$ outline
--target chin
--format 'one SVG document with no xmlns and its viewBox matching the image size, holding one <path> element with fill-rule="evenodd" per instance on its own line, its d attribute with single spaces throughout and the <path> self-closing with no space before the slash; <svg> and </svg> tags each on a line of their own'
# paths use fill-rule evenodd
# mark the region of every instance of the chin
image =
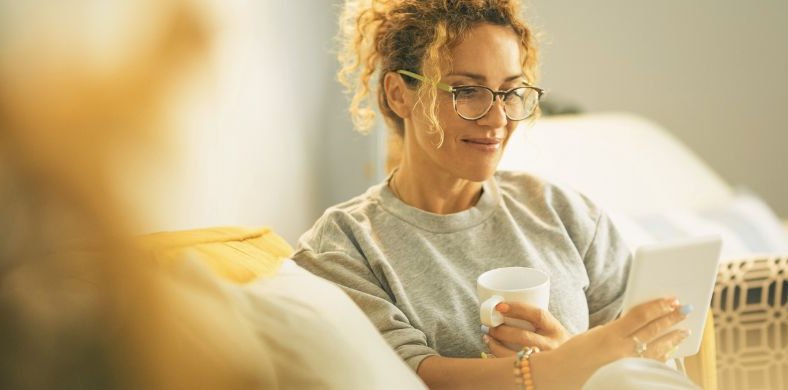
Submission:
<svg viewBox="0 0 788 390">
<path fill-rule="evenodd" d="M 467 180 L 475 182 L 484 182 L 490 179 L 494 175 L 497 170 L 497 165 L 489 168 L 483 169 L 474 169 L 466 171 L 464 177 Z"/>
</svg>

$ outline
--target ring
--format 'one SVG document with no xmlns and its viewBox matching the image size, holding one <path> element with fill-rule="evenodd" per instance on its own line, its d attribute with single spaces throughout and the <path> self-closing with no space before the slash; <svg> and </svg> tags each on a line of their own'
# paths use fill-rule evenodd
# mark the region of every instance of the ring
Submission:
<svg viewBox="0 0 788 390">
<path fill-rule="evenodd" d="M 632 339 L 635 343 L 635 351 L 637 355 L 637 356 L 642 358 L 647 350 L 647 343 L 644 342 L 639 339 L 635 336 L 633 336 Z"/>
</svg>

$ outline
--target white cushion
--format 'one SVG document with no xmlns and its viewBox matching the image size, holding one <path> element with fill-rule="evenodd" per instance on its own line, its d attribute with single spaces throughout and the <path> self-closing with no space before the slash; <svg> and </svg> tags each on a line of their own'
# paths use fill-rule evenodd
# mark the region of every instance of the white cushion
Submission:
<svg viewBox="0 0 788 390">
<path fill-rule="evenodd" d="M 749 193 L 734 193 L 729 186 L 687 148 L 662 128 L 652 122 L 631 114 L 606 113 L 539 118 L 534 124 L 523 123 L 512 136 L 500 165 L 503 170 L 527 171 L 580 191 L 607 210 L 616 226 L 633 249 L 639 245 L 709 234 L 720 234 L 723 238 L 723 260 L 763 253 L 776 254 L 788 253 L 788 236 L 779 220 L 763 201 Z"/>
<path fill-rule="evenodd" d="M 273 357 L 275 369 L 279 389 L 427 389 L 420 379 L 394 352 L 363 313 L 341 289 L 333 284 L 309 273 L 288 259 L 275 277 L 241 286 L 240 296 L 247 301 L 246 314 L 264 346 Z"/>
<path fill-rule="evenodd" d="M 725 261 L 767 254 L 788 254 L 788 237 L 780 221 L 764 202 L 755 195 L 747 192 L 740 192 L 727 202 L 709 207 L 695 209 L 675 209 L 660 213 L 652 213 L 630 216 L 612 211 L 610 216 L 619 231 L 633 250 L 640 245 L 677 240 L 713 234 L 720 235 L 723 240 L 721 259 Z"/>
<path fill-rule="evenodd" d="M 590 114 L 539 118 L 532 126 L 525 121 L 512 136 L 500 165 L 500 169 L 531 172 L 549 180 L 567 185 L 585 194 L 604 207 L 628 214 L 634 214 L 682 208 L 691 209 L 708 205 L 724 203 L 733 195 L 729 186 L 682 144 L 656 124 L 634 115 L 613 113 L 609 114 Z"/>
</svg>

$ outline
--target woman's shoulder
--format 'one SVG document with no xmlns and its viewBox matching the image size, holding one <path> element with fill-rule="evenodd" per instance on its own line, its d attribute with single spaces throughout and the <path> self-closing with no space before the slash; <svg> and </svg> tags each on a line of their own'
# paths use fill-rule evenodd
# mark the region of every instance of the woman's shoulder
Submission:
<svg viewBox="0 0 788 390">
<path fill-rule="evenodd" d="M 350 199 L 328 207 L 309 230 L 303 234 L 299 240 L 299 246 L 303 246 L 308 243 L 311 247 L 321 247 L 326 242 L 353 240 L 353 237 L 370 226 L 370 221 L 381 213 L 380 194 L 383 184 L 378 184 L 369 188 L 363 193 Z"/>
<path fill-rule="evenodd" d="M 345 201 L 336 204 L 327 208 L 324 212 L 320 219 L 327 221 L 346 220 L 365 221 L 373 214 L 380 210 L 382 200 L 381 193 L 386 183 L 380 183 L 370 187 L 363 193 Z"/>
<path fill-rule="evenodd" d="M 505 206 L 511 210 L 516 209 L 523 211 L 532 218 L 540 219 L 543 224 L 550 225 L 556 223 L 560 225 L 578 249 L 578 253 L 585 253 L 590 244 L 594 239 L 601 223 L 606 220 L 604 211 L 587 197 L 575 190 L 563 184 L 551 182 L 535 175 L 521 172 L 498 172 L 496 176 Z"/>
<path fill-rule="evenodd" d="M 531 173 L 516 171 L 498 171 L 495 176 L 498 185 L 503 196 L 515 202 L 521 203 L 529 207 L 542 208 L 548 208 L 566 217 L 586 216 L 596 220 L 601 211 L 597 205 L 585 195 L 561 183 L 557 183 Z"/>
</svg>

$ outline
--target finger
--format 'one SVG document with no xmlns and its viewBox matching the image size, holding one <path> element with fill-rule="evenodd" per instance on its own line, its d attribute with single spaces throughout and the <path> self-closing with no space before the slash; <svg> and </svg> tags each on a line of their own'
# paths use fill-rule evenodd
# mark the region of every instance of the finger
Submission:
<svg viewBox="0 0 788 390">
<path fill-rule="evenodd" d="M 544 329 L 550 331 L 555 329 L 560 324 L 548 311 L 543 310 L 536 306 L 524 303 L 516 302 L 506 302 L 496 306 L 496 310 L 497 310 L 508 317 L 525 320 L 529 322 L 537 329 Z"/>
<path fill-rule="evenodd" d="M 488 334 L 496 339 L 509 344 L 515 344 L 525 346 L 534 346 L 540 348 L 541 351 L 555 349 L 558 343 L 550 338 L 538 334 L 521 328 L 505 325 L 501 325 L 490 329 Z"/>
<path fill-rule="evenodd" d="M 631 335 L 640 328 L 645 325 L 656 319 L 672 312 L 679 306 L 678 300 L 673 297 L 661 298 L 637 305 L 630 310 L 619 319 L 610 324 L 614 332 L 623 335 Z"/>
<path fill-rule="evenodd" d="M 666 315 L 663 316 L 641 327 L 631 335 L 638 338 L 638 339 L 648 343 L 653 341 L 674 325 L 684 320 L 692 310 L 692 305 L 684 305 Z"/>
<path fill-rule="evenodd" d="M 687 338 L 691 333 L 689 329 L 679 329 L 666 333 L 665 335 L 661 336 L 649 343 L 647 351 L 644 355 L 645 357 L 661 361 L 665 361 L 671 358 L 674 353 L 681 342 Z"/>
<path fill-rule="evenodd" d="M 501 342 L 490 336 L 484 334 L 483 339 L 490 353 L 496 357 L 504 357 L 513 356 L 518 352 L 505 347 Z"/>
</svg>

